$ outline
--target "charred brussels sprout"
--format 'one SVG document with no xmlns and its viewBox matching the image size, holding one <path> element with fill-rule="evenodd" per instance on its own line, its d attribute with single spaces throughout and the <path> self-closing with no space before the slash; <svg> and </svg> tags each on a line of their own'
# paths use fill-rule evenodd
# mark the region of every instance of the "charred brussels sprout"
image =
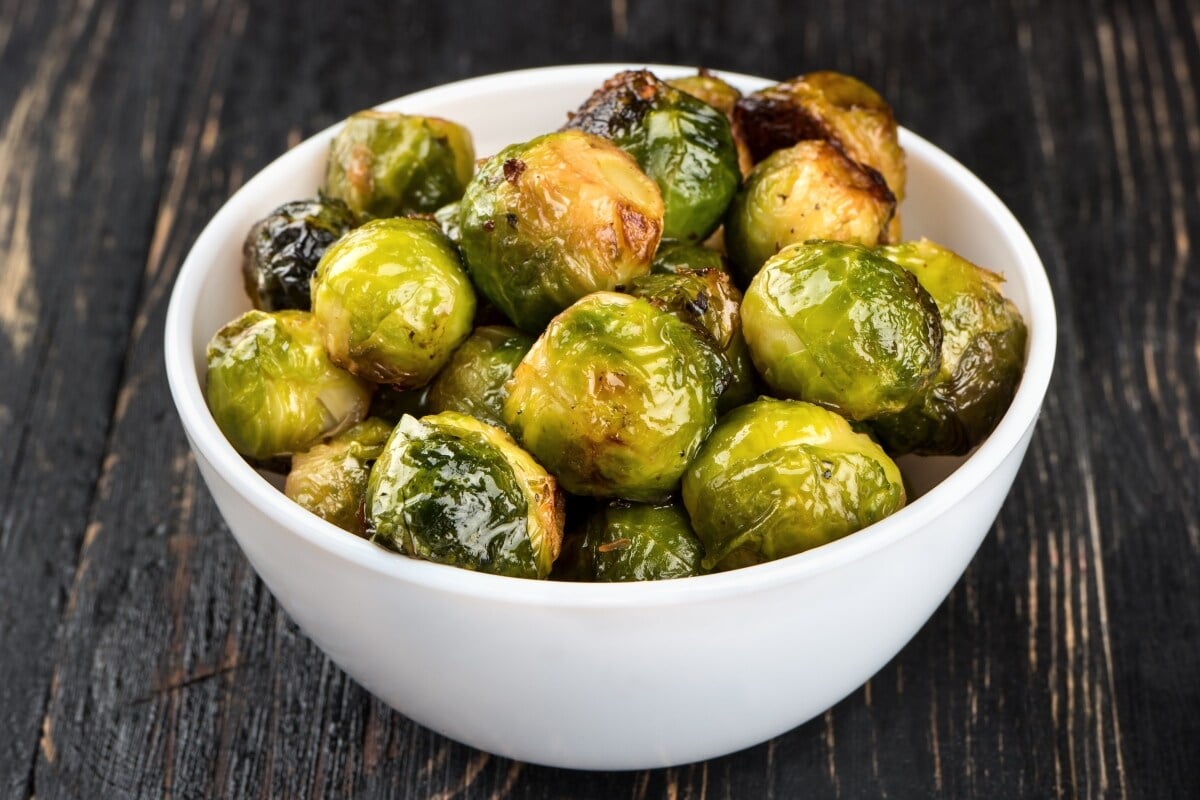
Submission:
<svg viewBox="0 0 1200 800">
<path fill-rule="evenodd" d="M 653 274 L 635 279 L 629 287 L 629 293 L 646 300 L 709 335 L 727 361 L 731 370 L 730 383 L 720 398 L 718 410 L 722 412 L 748 401 L 756 395 L 756 378 L 748 349 L 742 334 L 740 305 L 742 296 L 726 273 L 716 270 L 681 270 L 673 274 Z"/>
<path fill-rule="evenodd" d="M 299 309 L 310 310 L 310 279 L 327 247 L 358 224 L 357 216 L 340 200 L 322 197 L 316 200 L 293 201 L 279 207 L 252 227 L 243 245 L 243 277 L 247 293 L 256 308 L 268 310 Z"/>
<path fill-rule="evenodd" d="M 461 246 L 469 270 L 481 292 L 521 329 L 539 332 L 555 314 L 593 291 L 611 290 L 648 271 L 662 231 L 663 203 L 657 186 L 640 171 L 633 159 L 605 140 L 575 130 L 544 135 L 527 143 L 510 146 L 486 162 L 469 185 L 460 206 Z"/>
<path fill-rule="evenodd" d="M 739 183 L 741 174 L 728 118 L 708 104 L 657 79 L 651 72 L 641 70 L 621 72 L 606 82 L 570 119 L 566 126 L 610 139 L 619 147 L 633 156 L 642 170 L 659 184 L 665 206 L 663 237 L 693 242 L 703 241 L 715 230 Z"/>
<path fill-rule="evenodd" d="M 455 248 L 434 223 L 416 219 L 397 218 L 372 221 L 348 234 L 326 251 L 313 280 L 313 312 L 324 329 L 326 347 L 333 361 L 363 378 L 402 389 L 424 386 L 448 360 L 456 347 L 470 334 L 476 298 Z"/>
<path fill-rule="evenodd" d="M 756 166 L 735 198 L 726 217 L 725 243 L 730 260 L 743 284 L 748 283 L 767 259 L 788 245 L 816 238 L 848 241 L 873 247 L 880 242 L 894 211 L 894 197 L 876 173 L 865 171 L 833 145 L 819 141 L 806 141 L 775 153 Z"/>
<path fill-rule="evenodd" d="M 462 414 L 448 412 L 418 419 L 406 415 L 396 427 L 369 475 L 366 504 L 373 542 L 414 557 L 488 573 L 525 578 L 547 578 L 561 547 L 563 520 L 563 498 L 554 479 L 501 430 Z"/>
<path fill-rule="evenodd" d="M 641 299 L 606 291 L 588 296 L 554 319 L 520 364 L 509 385 L 509 395 L 504 406 L 504 420 L 521 442 L 558 477 L 566 490 L 579 495 L 618 497 L 639 501 L 659 501 L 671 492 L 715 422 L 717 400 L 728 379 L 728 365 L 704 334 Z"/>
<path fill-rule="evenodd" d="M 299 505 L 342 529 L 360 536 L 365 535 L 364 503 L 368 474 L 393 429 L 393 425 L 378 418 L 370 418 L 294 457 L 285 484 L 285 494 Z"/>
<path fill-rule="evenodd" d="M 320 329 L 311 313 L 292 310 L 271 313 L 253 310 L 226 325 L 216 333 L 207 348 L 206 400 L 218 426 L 240 455 L 262 462 L 303 451 L 325 436 L 333 435 L 363 419 L 370 401 L 372 387 L 332 364 L 322 344 Z"/>
<path fill-rule="evenodd" d="M 744 333 L 756 366 L 768 385 L 778 394 L 823 405 L 858 421 L 905 409 L 930 385 L 940 366 L 942 331 L 937 306 L 912 274 L 866 248 L 839 242 L 814 241 L 786 248 L 767 263 L 748 288 L 742 308 Z"/>
<path fill-rule="evenodd" d="M 938 305 L 944 333 L 941 349 L 941 367 L 931 386 L 908 409 L 874 419 L 870 426 L 886 448 L 894 453 L 965 454 L 990 433 L 1008 408 L 1023 373 L 1027 330 L 1018 310 L 1000 292 L 1001 277 L 975 265 L 955 253 L 932 242 L 923 240 L 880 249 L 880 253 L 912 272 Z"/>
<path fill-rule="evenodd" d="M 505 385 L 533 343 L 532 337 L 513 328 L 500 326 L 485 326 L 477 329 L 455 352 L 449 361 L 430 386 L 428 401 L 431 412 L 454 411 L 469 415 L 493 425 L 503 427 L 502 410 L 507 393 Z"/>
<path fill-rule="evenodd" d="M 808 403 L 763 398 L 730 412 L 718 425 L 683 479 L 683 500 L 706 555 L 702 563 L 705 568 L 731 569 L 789 556 L 845 536 L 886 517 L 904 505 L 905 495 L 900 472 L 894 463 L 869 436 L 854 432 L 847 421 L 834 413 Z"/>
<path fill-rule="evenodd" d="M 704 552 L 685 512 L 678 504 L 646 505 L 617 501 L 596 510 L 589 520 L 581 547 L 580 563 L 584 565 L 588 573 L 585 577 L 599 582 L 620 582 L 671 579 L 702 574 L 701 562 Z"/>
<path fill-rule="evenodd" d="M 727 272 L 728 268 L 724 257 L 720 252 L 701 245 L 668 241 L 662 243 L 655 255 L 652 265 L 652 272 L 666 274 L 677 273 L 681 271 L 710 269 Z"/>
<path fill-rule="evenodd" d="M 744 137 L 755 163 L 802 140 L 825 140 L 834 144 L 853 160 L 878 172 L 897 199 L 902 200 L 905 193 L 906 171 L 904 153 L 898 142 L 898 128 L 891 108 L 875 90 L 860 81 L 840 73 L 823 71 L 798 77 L 749 95 L 737 101 L 734 113 L 735 126 Z"/>
<path fill-rule="evenodd" d="M 354 211 L 376 217 L 398 216 L 413 212 L 431 213 L 460 198 L 474 168 L 474 151 L 470 133 L 460 125 L 440 118 L 413 116 L 400 113 L 369 110 L 351 115 L 333 141 L 328 158 L 325 193 L 342 200 Z"/>
</svg>

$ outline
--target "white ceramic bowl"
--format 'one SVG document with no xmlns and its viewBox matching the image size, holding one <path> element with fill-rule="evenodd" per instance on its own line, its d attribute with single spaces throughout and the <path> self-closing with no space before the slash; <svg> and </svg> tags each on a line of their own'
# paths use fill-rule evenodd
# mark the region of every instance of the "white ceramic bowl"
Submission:
<svg viewBox="0 0 1200 800">
<path fill-rule="evenodd" d="M 166 320 L 165 357 L 171 391 L 202 474 L 239 545 L 280 603 L 331 659 L 382 700 L 423 725 L 481 749 L 525 761 L 572 768 L 623 769 L 673 765 L 725 754 L 774 737 L 823 712 L 874 674 L 914 635 L 956 583 L 998 513 L 1026 451 L 1050 377 L 1056 342 L 1055 312 L 1045 271 L 1026 233 L 998 198 L 965 168 L 922 138 L 901 130 L 909 167 L 909 191 L 902 210 L 908 236 L 928 236 L 1007 276 L 1006 292 L 1020 308 L 1030 328 L 1027 370 L 1011 408 L 988 440 L 967 459 L 908 459 L 901 463 L 919 497 L 893 516 L 847 538 L 792 557 L 734 572 L 656 583 L 595 585 L 539 582 L 479 574 L 398 556 L 345 533 L 293 504 L 237 455 L 211 418 L 202 395 L 205 344 L 220 326 L 248 308 L 239 272 L 241 243 L 250 225 L 282 202 L 313 195 L 322 179 L 331 128 L 300 144 L 263 170 L 231 198 L 202 232 L 180 271 Z M 472 130 L 479 155 L 560 127 L 565 114 L 622 65 L 588 65 L 529 70 L 478 78 L 419 92 L 382 107 L 451 118 Z M 724 76 L 745 91 L 768 82 L 741 75 Z M 686 68 L 651 67 L 664 77 L 686 73 Z"/>
</svg>

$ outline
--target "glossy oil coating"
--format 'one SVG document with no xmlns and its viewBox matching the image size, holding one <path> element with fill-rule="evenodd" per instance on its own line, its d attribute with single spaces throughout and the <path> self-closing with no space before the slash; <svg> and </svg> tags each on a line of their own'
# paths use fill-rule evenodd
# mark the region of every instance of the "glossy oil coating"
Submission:
<svg viewBox="0 0 1200 800">
<path fill-rule="evenodd" d="M 418 558 L 509 577 L 546 578 L 560 549 L 563 523 L 562 498 L 554 479 L 500 429 L 453 411 L 418 419 L 408 416 L 401 418 L 370 474 L 366 502 L 373 542 Z"/>
<path fill-rule="evenodd" d="M 427 400 L 430 412 L 456 411 L 503 428 L 503 405 L 508 394 L 506 384 L 534 342 L 534 338 L 514 328 L 506 326 L 484 326 L 476 329 L 468 339 L 455 351 L 450 360 L 430 385 Z"/>
<path fill-rule="evenodd" d="M 805 402 L 763 398 L 731 411 L 720 423 L 683 479 L 683 498 L 692 523 L 705 548 L 704 567 L 730 569 L 781 558 L 830 542 L 886 517 L 904 505 L 905 494 L 899 470 L 883 450 L 866 435 L 855 432 L 842 416 Z"/>
<path fill-rule="evenodd" d="M 704 551 L 682 506 L 677 502 L 653 505 L 615 501 L 596 509 L 589 518 L 580 548 L 579 561 L 587 579 L 603 582 L 662 580 L 703 574 L 702 560 Z"/>
<path fill-rule="evenodd" d="M 646 301 L 621 294 L 601 292 L 585 298 L 554 319 L 517 368 L 504 409 L 504 420 L 517 437 L 572 493 L 643 501 L 660 500 L 675 489 L 683 472 L 716 422 L 716 402 L 728 379 L 728 366 L 706 335 Z"/>
</svg>

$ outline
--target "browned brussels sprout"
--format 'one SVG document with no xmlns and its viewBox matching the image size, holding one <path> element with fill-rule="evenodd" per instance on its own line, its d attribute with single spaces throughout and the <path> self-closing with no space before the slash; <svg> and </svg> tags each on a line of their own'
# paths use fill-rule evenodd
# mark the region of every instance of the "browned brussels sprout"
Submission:
<svg viewBox="0 0 1200 800">
<path fill-rule="evenodd" d="M 740 304 L 743 297 L 727 274 L 718 270 L 680 270 L 673 274 L 653 274 L 635 279 L 627 290 L 634 296 L 640 297 L 709 335 L 729 364 L 731 371 L 731 381 L 719 401 L 718 411 L 722 412 L 747 402 L 757 395 L 757 380 L 748 349 L 742 334 Z"/>
<path fill-rule="evenodd" d="M 447 412 L 419 419 L 402 417 L 369 475 L 366 504 L 373 542 L 410 556 L 487 573 L 526 578 L 547 578 L 560 551 L 563 531 L 563 497 L 553 477 L 501 430 L 462 414 Z"/>
<path fill-rule="evenodd" d="M 1027 329 L 1016 307 L 1000 293 L 1001 276 L 976 266 L 955 253 L 926 239 L 882 248 L 880 253 L 913 273 L 938 305 L 943 329 L 941 368 L 931 386 L 907 409 L 871 420 L 871 428 L 889 452 L 963 455 L 988 436 L 1008 408 L 1023 373 Z"/>
<path fill-rule="evenodd" d="M 576 131 L 563 131 L 506 148 L 483 164 L 467 189 L 460 206 L 461 249 L 476 285 L 518 328 L 535 333 L 543 329 L 551 317 L 580 298 L 597 291 L 613 289 L 648 271 L 662 231 L 663 203 L 657 185 L 642 173 L 632 158 L 605 139 Z"/>
<path fill-rule="evenodd" d="M 766 263 L 748 289 L 742 306 L 744 334 L 757 369 L 771 389 L 781 396 L 818 403 L 858 421 L 904 410 L 930 386 L 940 366 L 942 331 L 937 305 L 912 274 L 867 248 L 840 242 L 814 241 L 788 247 Z"/>
<path fill-rule="evenodd" d="M 269 313 L 253 309 L 226 325 L 213 336 L 207 351 L 206 401 L 218 426 L 239 454 L 256 461 L 265 462 L 306 450 L 324 437 L 335 435 L 364 418 L 373 387 L 334 365 L 322 345 L 320 326 L 309 312 L 290 310 Z"/>
<path fill-rule="evenodd" d="M 874 246 L 882 240 L 895 206 L 894 198 L 877 173 L 866 171 L 828 142 L 805 141 L 774 153 L 757 165 L 735 198 L 726 217 L 725 242 L 730 261 L 743 284 L 748 284 L 767 259 L 789 245 L 813 239 L 829 239 Z"/>
<path fill-rule="evenodd" d="M 756 163 L 776 152 L 804 140 L 826 140 L 835 145 L 853 160 L 880 173 L 898 202 L 905 196 L 906 171 L 904 154 L 898 140 L 898 128 L 891 108 L 878 93 L 862 82 L 838 72 L 822 71 L 800 76 L 741 98 L 737 103 L 734 112 L 735 126 L 743 136 Z"/>
<path fill-rule="evenodd" d="M 310 310 L 310 280 L 320 259 L 329 245 L 358 225 L 358 218 L 342 201 L 332 198 L 322 197 L 315 200 L 292 201 L 279 207 L 252 227 L 243 245 L 243 278 L 247 293 L 255 307 L 269 311 L 289 309 Z"/>
<path fill-rule="evenodd" d="M 316 515 L 349 532 L 363 537 L 366 531 L 364 505 L 368 474 L 393 429 L 393 425 L 379 418 L 369 418 L 339 434 L 293 456 L 284 491 L 289 498 Z"/>
<path fill-rule="evenodd" d="M 533 344 L 533 338 L 514 328 L 499 326 L 479 327 L 457 350 L 429 387 L 428 404 L 431 412 L 456 411 L 503 428 L 502 411 L 507 392 L 506 384 L 522 359 Z"/>
<path fill-rule="evenodd" d="M 324 331 L 325 346 L 334 361 L 355 374 L 378 383 L 409 389 L 426 385 L 450 357 L 456 347 L 469 335 L 475 310 L 475 296 L 456 249 L 434 223 L 422 219 L 396 218 L 370 221 L 328 248 L 313 278 L 313 311 Z"/>
<path fill-rule="evenodd" d="M 703 547 L 693 530 L 685 511 L 678 503 L 651 505 L 615 501 L 596 509 L 588 521 L 584 538 L 580 544 L 579 562 L 585 571 L 582 579 L 603 582 L 621 582 L 672 579 L 702 574 Z"/>
<path fill-rule="evenodd" d="M 325 191 L 329 196 L 341 199 L 354 211 L 374 217 L 400 216 L 412 212 L 431 213 L 460 198 L 474 168 L 474 151 L 470 133 L 460 125 L 443 119 L 372 110 L 353 114 L 332 142 L 327 168 Z"/>
<path fill-rule="evenodd" d="M 705 568 L 732 569 L 792 555 L 834 540 L 883 519 L 904 505 L 905 493 L 899 468 L 869 436 L 854 431 L 846 420 L 832 412 L 806 402 L 761 398 L 724 416 L 683 479 L 683 501 L 706 554 L 702 563 Z"/>
<path fill-rule="evenodd" d="M 579 495 L 614 497 L 646 502 L 662 500 L 676 488 L 680 477 L 716 421 L 717 401 L 728 380 L 728 365 L 706 335 L 641 299 L 608 292 L 591 294 L 555 318 L 519 365 L 509 385 L 509 395 L 504 406 L 504 420 L 525 447 L 558 478 L 566 490 Z"/>
<path fill-rule="evenodd" d="M 604 84 L 571 117 L 566 126 L 607 138 L 634 157 L 643 171 L 658 183 L 665 206 L 663 237 L 700 243 L 714 231 L 740 182 L 737 153 L 728 119 L 719 111 L 687 93 L 674 88 L 645 70 L 620 72 Z"/>
</svg>

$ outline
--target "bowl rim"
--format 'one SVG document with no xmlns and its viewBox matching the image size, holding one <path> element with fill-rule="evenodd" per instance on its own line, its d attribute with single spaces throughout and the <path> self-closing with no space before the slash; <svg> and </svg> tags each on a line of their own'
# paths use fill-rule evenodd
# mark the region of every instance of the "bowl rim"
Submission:
<svg viewBox="0 0 1200 800">
<path fill-rule="evenodd" d="M 841 539 L 789 557 L 733 571 L 656 582 L 596 583 L 533 580 L 492 575 L 405 557 L 343 531 L 292 502 L 241 458 L 220 432 L 205 403 L 192 352 L 192 334 L 202 283 L 213 260 L 209 256 L 242 220 L 237 211 L 259 184 L 268 184 L 302 153 L 326 147 L 341 122 L 319 132 L 279 156 L 240 187 L 207 223 L 189 251 L 175 279 L 165 323 L 163 346 L 168 385 L 190 444 L 244 500 L 312 546 L 352 565 L 441 592 L 514 604 L 594 608 L 679 604 L 750 594 L 832 570 L 883 549 L 915 533 L 972 492 L 998 468 L 1036 422 L 1051 376 L 1056 351 L 1057 321 L 1050 283 L 1042 262 L 1025 230 L 996 194 L 956 159 L 909 130 L 900 128 L 901 146 L 930 164 L 943 177 L 972 195 L 1018 253 L 1017 261 L 1005 267 L 1021 274 L 1028 298 L 1029 343 L 1026 370 L 1010 407 L 993 432 L 959 467 L 929 491 L 889 517 Z M 692 72 L 696 67 L 656 64 L 593 63 L 523 69 L 474 77 L 425 89 L 381 104 L 381 108 L 418 103 L 434 94 L 442 102 L 477 96 L 489 90 L 554 82 L 598 84 L 618 70 L 645 68 L 666 74 Z M 727 71 L 713 71 L 733 84 L 749 87 L 767 85 L 771 80 Z"/>
</svg>

